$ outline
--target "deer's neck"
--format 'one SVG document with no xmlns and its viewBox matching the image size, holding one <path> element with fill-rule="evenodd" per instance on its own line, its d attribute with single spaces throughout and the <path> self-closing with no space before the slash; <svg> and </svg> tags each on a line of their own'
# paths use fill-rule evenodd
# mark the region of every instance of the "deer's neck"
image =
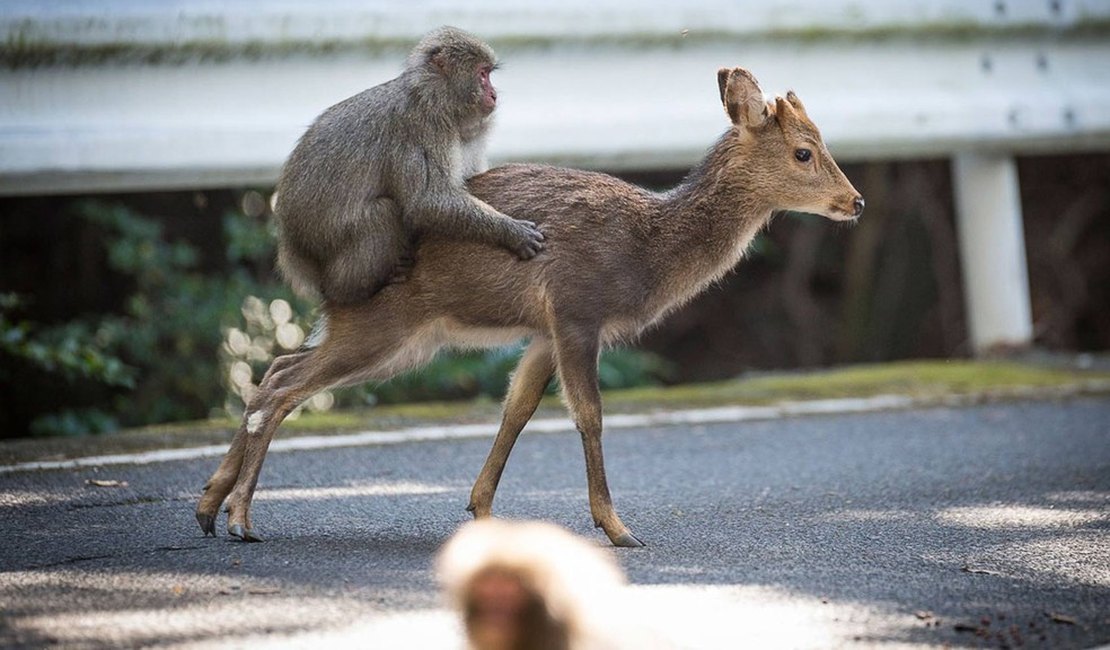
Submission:
<svg viewBox="0 0 1110 650">
<path fill-rule="evenodd" d="M 734 150 L 742 146 L 726 136 L 719 140 L 706 157 L 679 186 L 662 196 L 655 217 L 654 229 L 659 245 L 655 268 L 658 288 L 655 308 L 661 312 L 684 302 L 727 272 L 742 258 L 755 236 L 771 219 L 772 206 L 758 195 L 757 186 L 744 162 L 752 152 Z"/>
</svg>

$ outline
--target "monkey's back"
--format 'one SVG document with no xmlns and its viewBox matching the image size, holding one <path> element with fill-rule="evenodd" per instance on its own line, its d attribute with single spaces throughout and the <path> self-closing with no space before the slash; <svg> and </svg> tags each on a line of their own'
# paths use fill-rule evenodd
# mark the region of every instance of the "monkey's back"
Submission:
<svg viewBox="0 0 1110 650">
<path fill-rule="evenodd" d="M 298 141 L 282 169 L 276 188 L 277 198 L 274 217 L 278 232 L 278 263 L 283 275 L 298 293 L 308 296 L 318 295 L 323 280 L 324 268 L 351 240 L 396 228 L 397 216 L 382 212 L 395 206 L 390 202 L 373 200 L 390 195 L 389 181 L 394 151 L 407 143 L 391 142 L 390 138 L 404 137 L 405 129 L 397 124 L 407 109 L 407 95 L 403 78 L 399 77 L 368 89 L 328 108 L 317 117 Z"/>
<path fill-rule="evenodd" d="M 278 202 L 276 213 L 279 222 L 295 228 L 294 222 L 326 218 L 344 218 L 365 199 L 385 192 L 385 168 L 389 163 L 390 143 L 384 138 L 384 134 L 400 130 L 392 127 L 404 107 L 398 105 L 402 100 L 401 79 L 397 78 L 366 90 L 328 108 L 317 117 L 301 137 L 283 167 L 276 187 Z"/>
</svg>

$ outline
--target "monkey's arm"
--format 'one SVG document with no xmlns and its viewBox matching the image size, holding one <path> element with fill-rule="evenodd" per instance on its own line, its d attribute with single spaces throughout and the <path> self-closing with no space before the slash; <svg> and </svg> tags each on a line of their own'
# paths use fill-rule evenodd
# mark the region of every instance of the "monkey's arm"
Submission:
<svg viewBox="0 0 1110 650">
<path fill-rule="evenodd" d="M 470 195 L 461 184 L 452 180 L 445 166 L 438 165 L 425 154 L 409 162 L 401 179 L 402 190 L 399 194 L 408 198 L 402 212 L 402 219 L 407 230 L 417 236 L 431 234 L 483 242 L 508 248 L 523 259 L 530 259 L 544 248 L 544 236 L 534 223 L 513 218 L 500 212 L 491 206 Z"/>
</svg>

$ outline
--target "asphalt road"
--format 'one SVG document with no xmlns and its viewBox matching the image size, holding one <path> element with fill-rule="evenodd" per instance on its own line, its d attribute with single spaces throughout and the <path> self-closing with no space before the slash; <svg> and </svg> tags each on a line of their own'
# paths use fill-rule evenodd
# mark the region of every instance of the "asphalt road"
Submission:
<svg viewBox="0 0 1110 650">
<path fill-rule="evenodd" d="M 611 431 L 605 438 L 610 482 L 619 513 L 648 547 L 616 551 L 632 583 L 626 602 L 613 604 L 627 620 L 680 648 L 938 646 L 1087 648 L 1110 642 L 1110 398 L 1089 398 L 724 424 Z M 437 549 L 467 516 L 463 506 L 491 441 L 475 439 L 271 454 L 254 508 L 255 528 L 270 540 L 256 545 L 202 537 L 192 517 L 195 494 L 217 463 L 214 459 L 74 470 L 0 473 L 0 646 L 318 647 L 322 645 L 380 648 L 460 647 L 454 620 L 441 606 L 430 564 Z M 582 455 L 577 435 L 524 433 L 510 462 L 494 507 L 501 516 L 550 520 L 601 542 L 605 537 L 589 525 Z M 86 480 L 125 481 L 126 487 L 95 487 Z"/>
</svg>

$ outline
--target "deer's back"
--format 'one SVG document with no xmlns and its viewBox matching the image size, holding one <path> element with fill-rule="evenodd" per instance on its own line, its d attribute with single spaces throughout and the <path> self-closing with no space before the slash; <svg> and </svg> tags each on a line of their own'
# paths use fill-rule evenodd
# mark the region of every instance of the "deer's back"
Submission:
<svg viewBox="0 0 1110 650">
<path fill-rule="evenodd" d="M 472 327 L 544 327 L 547 310 L 603 320 L 632 320 L 643 306 L 652 283 L 650 263 L 651 211 L 657 209 L 658 199 L 652 193 L 604 174 L 539 165 L 507 165 L 490 170 L 468 181 L 472 194 L 508 215 L 540 224 L 547 238 L 547 249 L 534 259 L 523 262 L 501 247 L 428 236 L 422 241 L 417 252 L 417 263 L 409 281 L 398 287 L 398 303 L 430 316 L 440 314 Z"/>
</svg>

